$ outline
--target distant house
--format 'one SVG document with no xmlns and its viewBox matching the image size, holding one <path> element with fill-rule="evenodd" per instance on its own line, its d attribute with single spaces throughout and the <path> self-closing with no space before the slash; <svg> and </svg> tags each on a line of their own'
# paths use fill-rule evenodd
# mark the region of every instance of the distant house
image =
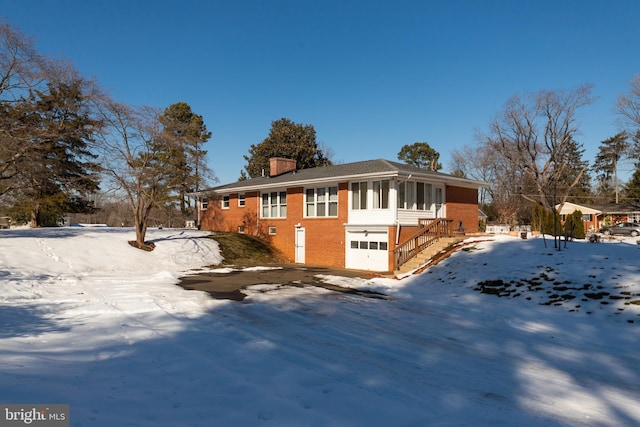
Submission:
<svg viewBox="0 0 640 427">
<path fill-rule="evenodd" d="M 294 160 L 279 158 L 271 158 L 269 175 L 231 183 L 200 192 L 200 226 L 202 230 L 239 232 L 267 237 L 282 253 L 295 263 L 386 272 L 391 271 L 400 263 L 398 254 L 403 243 L 421 230 L 432 229 L 441 234 L 450 234 L 456 231 L 478 232 L 478 190 L 483 183 L 381 159 L 299 170 Z"/>
<path fill-rule="evenodd" d="M 598 231 L 602 225 L 612 225 L 621 222 L 640 222 L 640 206 L 635 204 L 627 203 L 621 203 L 617 204 L 613 203 L 605 204 L 585 204 L 581 205 L 572 203 L 565 203 L 560 210 L 561 217 L 564 222 L 567 216 L 578 210 L 582 212 L 585 230 L 590 231 Z"/>
</svg>

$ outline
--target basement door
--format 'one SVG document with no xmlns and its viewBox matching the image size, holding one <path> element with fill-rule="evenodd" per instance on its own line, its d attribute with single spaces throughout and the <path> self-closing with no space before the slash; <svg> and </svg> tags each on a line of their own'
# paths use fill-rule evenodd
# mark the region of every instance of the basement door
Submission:
<svg viewBox="0 0 640 427">
<path fill-rule="evenodd" d="M 388 245 L 388 231 L 351 230 L 347 231 L 346 268 L 375 271 L 389 271 Z"/>
<path fill-rule="evenodd" d="M 296 228 L 295 235 L 295 263 L 305 263 L 305 228 Z"/>
</svg>

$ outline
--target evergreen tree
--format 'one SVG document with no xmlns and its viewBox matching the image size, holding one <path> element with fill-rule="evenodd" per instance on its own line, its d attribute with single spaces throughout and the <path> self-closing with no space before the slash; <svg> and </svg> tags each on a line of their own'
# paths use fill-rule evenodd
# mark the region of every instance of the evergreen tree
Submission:
<svg viewBox="0 0 640 427">
<path fill-rule="evenodd" d="M 599 173 L 597 177 L 601 189 L 613 188 L 614 192 L 613 197 L 618 204 L 619 199 L 618 176 L 618 164 L 621 159 L 627 155 L 629 147 L 627 132 L 621 132 L 606 140 L 602 141 L 592 169 Z"/>
<path fill-rule="evenodd" d="M 568 160 L 565 164 L 565 168 L 559 178 L 558 185 L 563 188 L 569 188 L 568 197 L 575 203 L 587 203 L 591 201 L 591 178 L 587 172 L 589 168 L 589 162 L 582 159 L 585 152 L 582 144 L 572 139 L 566 144 L 566 147 Z M 577 180 L 577 185 L 571 184 Z"/>
<path fill-rule="evenodd" d="M 630 179 L 625 185 L 624 190 L 625 198 L 629 199 L 635 203 L 640 203 L 640 164 L 636 166 L 635 170 Z"/>
<path fill-rule="evenodd" d="M 398 159 L 409 165 L 424 168 L 434 171 L 442 170 L 442 165 L 439 161 L 440 154 L 426 142 L 414 142 L 416 143 L 404 145 L 398 153 Z"/>
<path fill-rule="evenodd" d="M 241 179 L 260 177 L 264 171 L 268 173 L 270 165 L 269 159 L 275 157 L 282 157 L 296 160 L 296 169 L 303 169 L 329 165 L 333 163 L 327 158 L 316 142 L 316 132 L 312 125 L 297 124 L 285 117 L 272 122 L 272 126 L 268 137 L 256 145 L 252 144 L 249 150 L 249 155 L 243 156 L 247 163 L 245 171 L 241 171 Z"/>
<path fill-rule="evenodd" d="M 186 215 L 190 214 L 189 203 L 187 196 L 189 192 L 197 191 L 203 186 L 204 178 L 210 172 L 206 164 L 206 151 L 201 148 L 211 138 L 211 132 L 208 130 L 201 115 L 195 114 L 187 103 L 181 102 L 170 105 L 159 118 L 163 128 L 163 138 L 160 140 L 166 142 L 166 147 L 159 151 L 168 156 L 168 161 L 174 165 L 175 173 L 168 185 L 177 191 L 177 198 L 182 214 Z"/>
<path fill-rule="evenodd" d="M 565 223 L 565 234 L 573 237 L 579 239 L 584 239 L 586 236 L 584 226 L 583 215 L 580 210 L 575 210 L 571 215 L 567 216 Z"/>
<path fill-rule="evenodd" d="M 99 166 L 95 161 L 95 156 L 90 150 L 90 145 L 94 139 L 94 134 L 101 126 L 100 122 L 92 118 L 83 91 L 83 80 L 75 79 L 69 82 L 48 83 L 48 93 L 36 91 L 34 100 L 31 105 L 31 111 L 22 118 L 23 123 L 29 123 L 23 130 L 30 138 L 31 149 L 24 156 L 21 174 L 21 181 L 23 185 L 19 186 L 14 195 L 14 210 L 16 214 L 29 212 L 31 226 L 54 225 L 68 212 L 89 212 L 92 208 L 89 195 L 98 190 L 99 177 L 98 176 Z"/>
</svg>

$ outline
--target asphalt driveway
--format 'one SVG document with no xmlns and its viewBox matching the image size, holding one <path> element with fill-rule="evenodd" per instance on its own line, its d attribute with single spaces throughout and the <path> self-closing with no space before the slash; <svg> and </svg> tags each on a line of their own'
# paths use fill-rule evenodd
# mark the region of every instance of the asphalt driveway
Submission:
<svg viewBox="0 0 640 427">
<path fill-rule="evenodd" d="M 210 294 L 215 299 L 228 299 L 242 302 L 246 295 L 241 291 L 249 286 L 263 284 L 283 284 L 293 286 L 317 286 L 334 291 L 376 298 L 385 298 L 384 294 L 375 292 L 352 289 L 330 284 L 323 281 L 318 275 L 331 275 L 335 276 L 367 278 L 374 277 L 370 273 L 359 271 L 295 265 L 269 265 L 276 268 L 261 270 L 248 269 L 244 267 L 239 267 L 227 273 L 218 273 L 204 272 L 183 277 L 178 285 L 185 289 L 204 291 Z"/>
</svg>

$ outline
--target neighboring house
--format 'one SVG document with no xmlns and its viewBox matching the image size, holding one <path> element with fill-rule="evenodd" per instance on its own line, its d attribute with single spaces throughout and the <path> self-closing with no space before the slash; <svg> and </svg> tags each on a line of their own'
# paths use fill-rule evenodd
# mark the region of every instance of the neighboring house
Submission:
<svg viewBox="0 0 640 427">
<path fill-rule="evenodd" d="M 613 225 L 619 222 L 640 222 L 640 206 L 628 203 L 620 203 L 579 205 L 571 203 L 565 203 L 560 210 L 561 216 L 563 223 L 567 216 L 578 210 L 582 212 L 585 226 L 585 231 L 598 231 L 603 225 Z"/>
<path fill-rule="evenodd" d="M 601 215 L 602 211 L 592 206 L 580 205 L 572 203 L 566 202 L 562 207 L 559 212 L 561 216 L 561 220 L 563 224 L 568 216 L 572 214 L 576 211 L 581 211 L 583 219 L 584 227 L 584 231 L 597 231 L 600 227 L 600 220 L 599 215 Z M 560 206 L 558 205 L 556 209 Z"/>
<path fill-rule="evenodd" d="M 418 231 L 421 221 L 423 225 L 437 218 L 448 218 L 452 226 L 468 233 L 478 231 L 478 190 L 483 183 L 381 159 L 307 169 L 296 170 L 295 159 L 271 158 L 269 176 L 254 178 L 216 187 L 200 192 L 200 226 L 202 230 L 238 232 L 268 237 L 274 246 L 292 261 L 305 264 L 386 272 L 394 269 L 394 249 Z"/>
</svg>

